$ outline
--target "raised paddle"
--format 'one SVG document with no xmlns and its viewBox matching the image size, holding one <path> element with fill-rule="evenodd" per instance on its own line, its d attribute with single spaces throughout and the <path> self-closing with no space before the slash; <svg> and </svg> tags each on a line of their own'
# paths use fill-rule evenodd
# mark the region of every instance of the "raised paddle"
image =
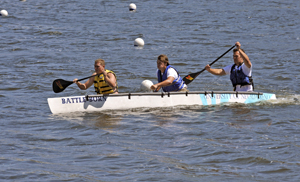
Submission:
<svg viewBox="0 0 300 182">
<path fill-rule="evenodd" d="M 206 70 L 205 67 L 204 69 L 198 72 L 194 73 L 192 73 L 184 77 L 183 80 L 185 83 L 185 84 L 189 84 L 190 83 L 201 73 Z M 208 65 L 212 66 L 210 65 L 212 65 L 226 54 L 235 47 L 235 45 L 233 46 L 223 54 L 214 61 Z"/>
<path fill-rule="evenodd" d="M 68 81 L 61 79 L 56 79 L 55 81 L 54 79 L 52 86 L 53 84 L 53 91 L 56 93 L 62 92 L 65 89 L 70 85 L 74 83 L 73 81 Z M 80 81 L 96 76 L 97 75 L 93 75 L 88 77 L 87 77 L 77 80 Z"/>
</svg>

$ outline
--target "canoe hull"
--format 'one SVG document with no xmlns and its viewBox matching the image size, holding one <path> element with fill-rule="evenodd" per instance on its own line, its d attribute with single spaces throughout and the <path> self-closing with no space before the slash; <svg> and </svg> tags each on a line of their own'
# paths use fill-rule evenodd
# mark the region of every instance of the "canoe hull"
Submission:
<svg viewBox="0 0 300 182">
<path fill-rule="evenodd" d="M 123 94 L 103 95 L 78 96 L 64 97 L 52 98 L 48 98 L 48 104 L 52 113 L 55 114 L 63 113 L 80 112 L 97 112 L 107 110 L 123 110 L 137 108 L 158 108 L 163 107 L 186 106 L 198 105 L 202 106 L 215 105 L 225 103 L 245 103 L 245 104 L 268 100 L 276 99 L 276 95 L 267 93 L 252 93 L 223 92 L 188 92 L 186 93 L 151 93 L 147 94 L 143 93 L 127 93 Z"/>
</svg>

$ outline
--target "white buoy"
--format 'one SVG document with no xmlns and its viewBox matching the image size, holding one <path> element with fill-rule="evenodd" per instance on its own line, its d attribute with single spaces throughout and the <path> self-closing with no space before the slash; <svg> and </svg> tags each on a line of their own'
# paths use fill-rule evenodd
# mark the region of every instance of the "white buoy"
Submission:
<svg viewBox="0 0 300 182">
<path fill-rule="evenodd" d="M 1 10 L 0 12 L 0 16 L 8 16 L 8 12 L 5 10 Z"/>
<path fill-rule="evenodd" d="M 134 46 L 144 46 L 144 40 L 140 38 L 136 38 L 134 42 Z"/>
<path fill-rule="evenodd" d="M 27 0 L 21 0 L 19 1 L 25 2 Z"/>
<path fill-rule="evenodd" d="M 140 88 L 142 89 L 140 90 L 147 91 L 151 91 L 151 87 L 153 84 L 153 82 L 149 80 L 144 80 L 141 84 Z"/>
<path fill-rule="evenodd" d="M 136 5 L 133 3 L 132 2 L 129 6 L 129 11 L 136 11 Z"/>
</svg>

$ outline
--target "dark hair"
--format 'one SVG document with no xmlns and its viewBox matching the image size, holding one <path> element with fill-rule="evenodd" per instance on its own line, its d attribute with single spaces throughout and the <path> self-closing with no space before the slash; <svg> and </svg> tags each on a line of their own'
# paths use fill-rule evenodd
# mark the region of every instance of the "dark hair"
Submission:
<svg viewBox="0 0 300 182">
<path fill-rule="evenodd" d="M 240 50 L 238 48 L 234 48 L 236 49 L 233 49 L 233 53 L 237 52 L 238 51 Z M 245 53 L 245 52 L 241 47 L 240 49 Z"/>
</svg>

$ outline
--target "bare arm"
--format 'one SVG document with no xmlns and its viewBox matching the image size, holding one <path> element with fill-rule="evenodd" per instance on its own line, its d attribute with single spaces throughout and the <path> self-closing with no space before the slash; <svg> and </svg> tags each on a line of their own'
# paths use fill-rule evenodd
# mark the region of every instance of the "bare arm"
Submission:
<svg viewBox="0 0 300 182">
<path fill-rule="evenodd" d="M 89 87 L 93 85 L 94 81 L 94 77 L 89 78 L 84 84 L 83 84 L 78 81 L 78 79 L 74 79 L 73 82 L 77 84 L 77 85 L 81 90 L 85 90 L 89 88 Z M 96 75 L 96 73 L 92 74 L 95 75 Z"/>
<path fill-rule="evenodd" d="M 213 69 L 209 66 L 211 65 L 207 65 L 206 64 L 205 69 L 212 74 L 217 75 L 226 75 L 225 71 L 222 69 Z"/>
<path fill-rule="evenodd" d="M 152 85 L 151 88 L 153 91 L 157 91 L 162 87 L 168 86 L 172 84 L 175 78 L 171 76 L 170 75 L 167 79 L 159 83 Z"/>
<path fill-rule="evenodd" d="M 108 85 L 112 88 L 113 88 L 114 91 L 114 87 L 115 89 L 117 85 L 116 82 L 116 78 L 113 73 L 108 73 L 105 71 L 103 72 L 104 78 L 105 80 Z"/>
<path fill-rule="evenodd" d="M 241 45 L 239 42 L 236 42 L 236 46 L 239 50 L 239 52 L 241 56 L 243 59 L 245 65 L 249 68 L 251 68 L 252 65 L 249 58 L 246 54 L 245 52 L 244 52 L 240 49 Z"/>
</svg>

